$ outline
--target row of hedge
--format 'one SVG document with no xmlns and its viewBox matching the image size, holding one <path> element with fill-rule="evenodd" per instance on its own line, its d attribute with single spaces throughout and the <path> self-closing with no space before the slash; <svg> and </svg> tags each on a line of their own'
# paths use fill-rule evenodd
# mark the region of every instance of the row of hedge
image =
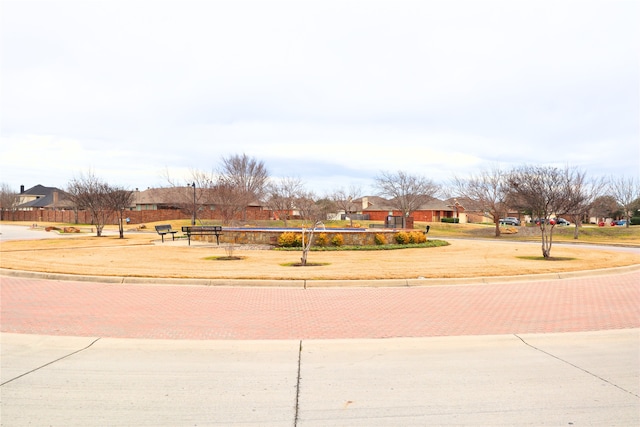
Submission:
<svg viewBox="0 0 640 427">
<path fill-rule="evenodd" d="M 459 218 L 455 217 L 443 217 L 442 219 L 441 217 L 441 222 L 444 223 L 459 223 Z"/>
<path fill-rule="evenodd" d="M 401 231 L 394 235 L 395 244 L 412 244 L 425 243 L 427 240 L 425 233 L 418 231 L 413 231 L 409 232 Z M 339 247 L 344 245 L 344 237 L 340 234 L 335 234 L 331 237 L 326 233 L 319 233 L 314 236 L 313 246 L 324 247 L 334 246 Z M 285 232 L 280 235 L 278 239 L 279 246 L 284 247 L 302 247 L 302 233 Z M 389 243 L 384 234 L 379 233 L 374 236 L 374 241 L 376 245 L 385 245 Z"/>
</svg>

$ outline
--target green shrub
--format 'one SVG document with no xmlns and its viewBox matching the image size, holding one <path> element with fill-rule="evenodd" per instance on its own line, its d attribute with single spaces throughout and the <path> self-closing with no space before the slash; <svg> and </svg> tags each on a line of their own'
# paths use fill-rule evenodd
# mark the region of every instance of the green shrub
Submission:
<svg viewBox="0 0 640 427">
<path fill-rule="evenodd" d="M 441 218 L 441 222 L 446 223 L 459 223 L 459 218 L 453 218 L 443 217 L 445 218 Z"/>
<path fill-rule="evenodd" d="M 319 234 L 315 236 L 315 240 L 314 245 L 324 247 L 329 245 L 329 239 L 326 233 L 319 233 Z"/>
<path fill-rule="evenodd" d="M 425 243 L 427 239 L 426 240 L 426 235 L 422 232 L 417 231 L 413 231 L 409 233 L 409 242 L 418 244 L 421 243 Z"/>
<path fill-rule="evenodd" d="M 339 247 L 344 245 L 344 239 L 342 235 L 340 234 L 336 234 L 331 240 L 332 245 L 338 247 Z"/>
<path fill-rule="evenodd" d="M 302 247 L 302 238 L 301 234 L 290 232 L 286 232 L 279 235 L 278 241 L 279 245 L 283 247 Z"/>
<path fill-rule="evenodd" d="M 409 233 L 402 231 L 395 234 L 395 239 L 398 244 L 405 244 L 409 243 L 409 239 L 410 239 Z"/>
<path fill-rule="evenodd" d="M 379 233 L 374 236 L 374 241 L 376 245 L 385 245 L 387 244 L 387 240 L 385 235 Z"/>
<path fill-rule="evenodd" d="M 640 225 L 640 217 L 631 217 L 630 221 L 630 225 Z"/>
</svg>

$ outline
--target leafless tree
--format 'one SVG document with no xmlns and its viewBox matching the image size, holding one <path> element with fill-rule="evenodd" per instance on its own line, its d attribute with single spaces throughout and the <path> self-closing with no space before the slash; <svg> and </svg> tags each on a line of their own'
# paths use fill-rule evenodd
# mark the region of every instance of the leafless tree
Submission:
<svg viewBox="0 0 640 427">
<path fill-rule="evenodd" d="M 304 192 L 304 185 L 300 178 L 290 177 L 284 177 L 271 182 L 267 186 L 267 204 L 273 212 L 283 219 L 285 228 L 287 226 L 291 213 L 295 208 L 295 202 Z"/>
<path fill-rule="evenodd" d="M 307 264 L 308 254 L 313 242 L 314 235 L 317 229 L 321 227 L 324 229 L 324 224 L 320 221 L 316 221 L 313 226 L 309 230 L 304 227 L 302 229 L 302 250 L 301 265 L 306 266 Z"/>
<path fill-rule="evenodd" d="M 69 182 L 67 191 L 72 201 L 75 205 L 77 209 L 83 209 L 88 211 L 92 219 L 92 223 L 96 228 L 96 235 L 100 237 L 106 223 L 108 223 L 113 214 L 112 205 L 111 207 L 109 197 L 110 188 L 108 184 L 100 179 L 91 171 L 89 171 L 74 178 Z"/>
<path fill-rule="evenodd" d="M 182 212 L 188 215 L 192 218 L 192 225 L 196 224 L 198 209 L 207 204 L 214 204 L 213 190 L 217 183 L 217 175 L 213 172 L 207 172 L 191 168 L 188 179 L 174 180 L 167 171 L 164 176 L 171 190 L 170 196 L 175 206 L 179 208 Z"/>
<path fill-rule="evenodd" d="M 462 196 L 472 201 L 478 209 L 489 214 L 495 226 L 495 237 L 501 236 L 499 219 L 507 210 L 507 201 L 510 193 L 507 181 L 508 173 L 503 171 L 497 166 L 493 166 L 491 169 L 481 171 L 478 175 L 472 175 L 467 179 L 463 179 L 458 177 L 454 177 L 453 186 L 458 195 Z"/>
<path fill-rule="evenodd" d="M 0 212 L 2 212 L 2 216 L 0 216 L 0 219 L 4 219 L 4 212 L 10 211 L 14 210 L 18 201 L 18 196 L 17 192 L 13 191 L 10 185 L 6 183 L 2 183 L 0 186 Z"/>
<path fill-rule="evenodd" d="M 230 184 L 223 181 L 218 181 L 211 189 L 209 199 L 214 206 L 224 225 L 228 225 L 232 224 L 234 220 L 240 217 L 245 210 L 246 204 L 239 201 L 243 199 L 239 193 L 238 188 Z"/>
<path fill-rule="evenodd" d="M 380 195 L 389 198 L 394 208 L 400 210 L 404 216 L 408 216 L 422 205 L 431 199 L 440 191 L 440 187 L 432 181 L 423 176 L 411 175 L 401 171 L 395 173 L 387 172 L 383 172 L 375 178 L 375 185 Z"/>
<path fill-rule="evenodd" d="M 246 214 L 246 208 L 250 203 L 264 198 L 266 186 L 269 178 L 269 174 L 263 162 L 242 154 L 222 158 L 222 166 L 219 175 L 218 184 L 228 190 L 233 189 L 233 200 L 228 200 L 240 207 L 243 214 Z"/>
<path fill-rule="evenodd" d="M 121 187 L 114 186 L 109 188 L 106 196 L 108 205 L 115 213 L 117 219 L 119 231 L 119 238 L 124 238 L 124 214 L 126 210 L 130 208 L 133 200 L 133 191 L 128 190 Z"/>
<path fill-rule="evenodd" d="M 362 196 L 361 188 L 353 185 L 348 188 L 349 189 L 341 188 L 337 190 L 329 196 L 329 200 L 335 205 L 337 209 L 345 212 L 346 216 L 348 216 L 350 221 L 350 226 L 353 227 L 353 217 L 349 214 L 357 213 L 358 203 L 354 203 L 355 200 Z"/>
<path fill-rule="evenodd" d="M 322 216 L 324 212 L 320 209 L 321 207 L 316 202 L 316 195 L 312 192 L 301 192 L 299 196 L 295 199 L 295 204 L 300 216 L 303 221 L 309 221 L 315 223 L 315 222 L 324 220 L 327 218 Z"/>
<path fill-rule="evenodd" d="M 618 205 L 614 197 L 606 194 L 595 198 L 590 209 L 590 215 L 595 216 L 597 224 L 602 219 L 609 217 L 613 218 L 618 210 Z"/>
<path fill-rule="evenodd" d="M 573 176 L 570 168 L 560 169 L 548 166 L 523 166 L 514 170 L 510 173 L 508 181 L 514 201 L 522 210 L 530 210 L 533 216 L 539 219 L 538 224 L 541 231 L 542 253 L 544 258 L 550 258 L 555 221 L 551 220 L 552 215 L 559 216 L 573 210 L 571 194 L 571 180 Z"/>
<path fill-rule="evenodd" d="M 334 202 L 330 198 L 325 197 L 315 200 L 315 209 L 318 214 L 318 218 L 325 220 L 332 214 L 336 212 L 337 208 Z"/>
<path fill-rule="evenodd" d="M 630 226 L 631 218 L 633 215 L 633 209 L 635 205 L 640 197 L 640 181 L 634 177 L 616 176 L 618 177 L 611 177 L 610 182 L 609 192 L 615 199 L 623 213 L 623 215 L 626 220 L 626 227 Z"/>
<path fill-rule="evenodd" d="M 585 171 L 574 170 L 570 172 L 567 195 L 569 199 L 569 208 L 566 213 L 574 224 L 574 239 L 579 239 L 579 229 L 582 224 L 583 218 L 588 215 L 593 206 L 595 200 L 602 195 L 607 183 L 603 178 L 595 179 L 588 179 Z"/>
</svg>

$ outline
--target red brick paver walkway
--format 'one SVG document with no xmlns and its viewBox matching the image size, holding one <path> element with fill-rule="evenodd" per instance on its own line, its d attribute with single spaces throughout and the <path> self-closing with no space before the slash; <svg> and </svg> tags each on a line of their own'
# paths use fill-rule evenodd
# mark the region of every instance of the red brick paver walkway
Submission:
<svg viewBox="0 0 640 427">
<path fill-rule="evenodd" d="M 31 334 L 166 339 L 316 339 L 414 337 L 582 331 L 640 327 L 640 271 L 624 274 L 586 278 L 494 284 L 393 288 L 316 288 L 308 289 L 171 285 L 133 285 L 56 281 L 1 277 L 1 331 Z"/>
</svg>

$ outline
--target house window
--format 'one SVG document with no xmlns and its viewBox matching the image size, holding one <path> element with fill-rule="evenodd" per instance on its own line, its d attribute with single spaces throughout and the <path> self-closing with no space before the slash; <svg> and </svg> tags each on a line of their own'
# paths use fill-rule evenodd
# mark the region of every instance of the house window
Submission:
<svg viewBox="0 0 640 427">
<path fill-rule="evenodd" d="M 140 211 L 149 210 L 156 210 L 156 206 L 152 204 L 141 204 L 136 206 L 136 210 Z"/>
</svg>

